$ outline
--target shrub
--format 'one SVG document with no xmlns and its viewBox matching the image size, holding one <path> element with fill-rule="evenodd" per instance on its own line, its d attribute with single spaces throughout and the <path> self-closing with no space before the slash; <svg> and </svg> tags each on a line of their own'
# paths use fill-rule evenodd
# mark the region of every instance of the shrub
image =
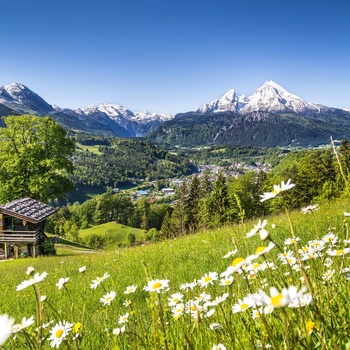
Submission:
<svg viewBox="0 0 350 350">
<path fill-rule="evenodd" d="M 130 232 L 127 237 L 128 242 L 131 246 L 132 245 L 135 243 L 136 239 L 136 237 L 134 233 Z"/>
<path fill-rule="evenodd" d="M 56 255 L 56 250 L 53 243 L 52 242 L 49 238 L 46 238 L 40 245 L 41 254 L 44 255 L 52 255 L 50 256 Z"/>
</svg>

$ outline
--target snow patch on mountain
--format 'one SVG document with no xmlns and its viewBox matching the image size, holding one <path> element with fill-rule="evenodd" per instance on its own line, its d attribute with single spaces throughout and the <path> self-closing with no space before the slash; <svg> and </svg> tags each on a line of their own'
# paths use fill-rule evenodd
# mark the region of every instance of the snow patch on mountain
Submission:
<svg viewBox="0 0 350 350">
<path fill-rule="evenodd" d="M 220 98 L 212 101 L 199 107 L 198 112 L 205 113 L 214 113 L 230 111 L 246 114 L 257 111 L 270 112 L 275 112 L 318 113 L 322 110 L 327 109 L 327 107 L 307 102 L 295 95 L 287 91 L 283 87 L 272 81 L 266 81 L 263 85 L 258 88 L 253 94 L 247 97 L 243 95 L 237 95 L 234 89 L 230 90 Z"/>
<path fill-rule="evenodd" d="M 139 122 L 146 122 L 155 121 L 155 120 L 163 122 L 169 120 L 170 120 L 175 116 L 172 114 L 163 114 L 151 113 L 146 110 L 141 110 L 143 111 L 135 112 L 133 117 L 131 119 Z"/>
<path fill-rule="evenodd" d="M 299 97 L 289 92 L 279 85 L 272 81 L 267 81 L 260 87 L 250 96 L 249 96 L 247 104 L 243 106 L 239 111 L 244 114 L 249 113 L 254 111 L 258 111 L 279 112 L 283 111 L 287 112 L 290 111 L 300 113 L 307 111 L 320 112 L 320 108 L 316 105 L 311 103 L 306 102 Z"/>
<path fill-rule="evenodd" d="M 53 111 L 53 107 L 38 95 L 24 85 L 20 83 L 12 83 L 14 84 L 5 85 L 0 87 L 2 99 L 5 105 L 12 107 L 12 104 L 20 105 L 24 107 L 24 110 L 28 109 L 28 108 L 39 113 L 39 114 L 46 113 Z"/>
</svg>

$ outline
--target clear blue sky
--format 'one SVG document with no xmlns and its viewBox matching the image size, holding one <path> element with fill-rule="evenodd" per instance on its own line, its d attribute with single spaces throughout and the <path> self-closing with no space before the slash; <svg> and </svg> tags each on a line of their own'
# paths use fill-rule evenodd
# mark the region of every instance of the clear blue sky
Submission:
<svg viewBox="0 0 350 350">
<path fill-rule="evenodd" d="M 1 0 L 0 13 L 0 85 L 21 82 L 40 95 L 48 102 L 62 107 L 77 108 L 100 103 L 117 103 L 135 111 L 143 109 L 160 113 L 174 113 L 195 110 L 202 104 L 220 96 L 233 87 L 239 94 L 249 95 L 267 80 L 272 80 L 307 101 L 340 108 L 350 106 L 350 1 L 326 0 L 195 0 L 32 0 Z"/>
</svg>

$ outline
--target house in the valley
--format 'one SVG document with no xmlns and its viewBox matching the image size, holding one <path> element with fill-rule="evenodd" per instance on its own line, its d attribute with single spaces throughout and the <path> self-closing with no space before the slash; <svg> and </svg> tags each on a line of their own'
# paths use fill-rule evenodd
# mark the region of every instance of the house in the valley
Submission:
<svg viewBox="0 0 350 350">
<path fill-rule="evenodd" d="M 172 188 L 164 188 L 161 190 L 164 195 L 168 197 L 171 197 L 175 192 L 176 191 Z"/>
<path fill-rule="evenodd" d="M 44 232 L 45 223 L 46 219 L 56 211 L 56 209 L 43 203 L 28 197 L 24 198 L 18 199 L 0 206 L 0 259 L 6 259 L 12 257 L 16 258 L 22 255 L 35 257 L 41 254 L 40 245 L 47 237 Z"/>
</svg>

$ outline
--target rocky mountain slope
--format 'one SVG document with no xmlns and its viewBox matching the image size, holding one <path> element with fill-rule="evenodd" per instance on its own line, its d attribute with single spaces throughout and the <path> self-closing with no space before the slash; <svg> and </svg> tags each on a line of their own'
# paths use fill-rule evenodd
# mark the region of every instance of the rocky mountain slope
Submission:
<svg viewBox="0 0 350 350">
<path fill-rule="evenodd" d="M 143 111 L 134 113 L 122 106 L 111 104 L 102 104 L 98 106 L 90 106 L 85 108 L 74 110 L 51 105 L 23 84 L 16 83 L 0 87 L 0 116 L 24 114 L 33 114 L 41 116 L 48 115 L 67 128 L 85 131 L 107 136 L 132 137 L 141 137 L 146 135 L 160 126 L 164 120 L 172 119 L 173 115 L 162 115 Z"/>
<path fill-rule="evenodd" d="M 197 111 L 172 115 L 162 115 L 145 111 L 134 112 L 118 104 L 102 104 L 74 110 L 51 105 L 38 95 L 22 84 L 11 84 L 0 87 L 0 116 L 25 114 L 29 113 L 42 116 L 49 115 L 66 128 L 85 131 L 105 136 L 132 137 L 143 137 L 148 135 L 149 140 L 162 143 L 166 142 L 176 145 L 192 146 L 197 145 L 229 144 L 259 146 L 313 146 L 328 143 L 330 134 L 335 138 L 350 137 L 350 108 L 338 109 L 308 102 L 289 92 L 279 85 L 272 81 L 267 81 L 250 96 L 237 95 L 234 89 L 230 90 L 220 98 L 200 106 Z"/>
</svg>

